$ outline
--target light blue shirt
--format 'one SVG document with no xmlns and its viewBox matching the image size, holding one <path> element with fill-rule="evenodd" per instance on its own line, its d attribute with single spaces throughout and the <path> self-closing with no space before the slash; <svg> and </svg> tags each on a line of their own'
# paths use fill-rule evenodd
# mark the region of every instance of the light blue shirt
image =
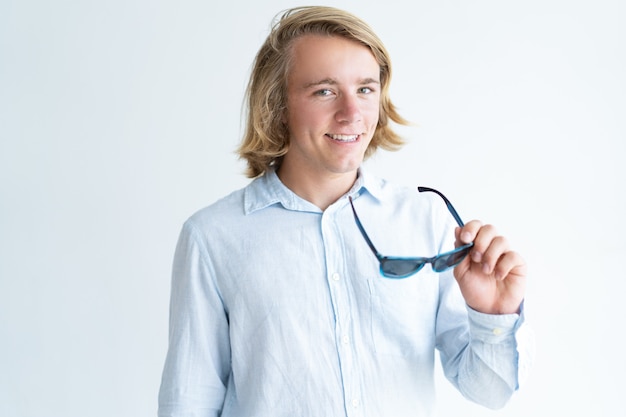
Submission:
<svg viewBox="0 0 626 417">
<path fill-rule="evenodd" d="M 434 371 L 435 349 L 439 350 L 445 375 L 467 398 L 490 407 L 501 407 L 518 387 L 520 372 L 528 366 L 524 355 L 520 353 L 523 316 L 515 314 L 494 316 L 482 314 L 467 308 L 451 270 L 437 274 L 428 265 L 415 275 L 399 281 L 380 276 L 379 265 L 356 226 L 347 196 L 352 196 L 361 221 L 380 253 L 392 256 L 430 256 L 454 248 L 454 221 L 442 200 L 434 194 L 397 186 L 370 176 L 363 169 L 350 192 L 323 211 L 286 189 L 273 171 L 197 213 L 184 224 L 175 253 L 171 294 L 169 347 L 159 397 L 159 416 L 286 417 L 379 417 L 430 416 L 434 410 Z"/>
</svg>

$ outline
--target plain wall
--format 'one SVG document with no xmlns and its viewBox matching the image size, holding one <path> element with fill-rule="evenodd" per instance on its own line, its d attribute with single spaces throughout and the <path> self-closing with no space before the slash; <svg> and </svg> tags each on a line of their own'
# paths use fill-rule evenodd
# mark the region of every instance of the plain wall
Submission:
<svg viewBox="0 0 626 417">
<path fill-rule="evenodd" d="M 0 416 L 14 417 L 154 416 L 166 345 L 171 262 L 178 231 L 188 215 L 248 182 L 234 152 L 242 132 L 240 119 L 243 94 L 253 56 L 267 34 L 272 17 L 280 10 L 307 2 L 274 0 L 238 2 L 117 0 L 97 1 L 3 0 L 0 4 Z M 466 402 L 437 373 L 441 414 L 470 416 L 615 415 L 624 409 L 621 396 L 626 365 L 622 347 L 624 314 L 624 178 L 626 95 L 626 3 L 620 0 L 438 1 L 346 1 L 323 2 L 347 9 L 368 21 L 387 45 L 394 63 L 392 96 L 401 113 L 416 124 L 400 130 L 410 143 L 399 153 L 381 152 L 366 164 L 380 175 L 410 185 L 428 185 L 444 190 L 466 220 L 474 217 L 496 225 L 530 264 L 526 308 L 537 338 L 537 363 L 526 384 L 505 410 L 495 413 Z"/>
</svg>

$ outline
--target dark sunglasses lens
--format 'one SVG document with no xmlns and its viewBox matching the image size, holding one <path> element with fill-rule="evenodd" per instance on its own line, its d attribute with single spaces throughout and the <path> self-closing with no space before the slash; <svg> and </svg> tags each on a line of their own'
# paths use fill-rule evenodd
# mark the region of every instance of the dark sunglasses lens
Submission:
<svg viewBox="0 0 626 417">
<path fill-rule="evenodd" d="M 382 261 L 381 262 L 381 268 L 383 275 L 389 278 L 405 278 L 415 273 L 421 269 L 424 265 L 424 261 L 405 259 L 387 259 Z"/>
<path fill-rule="evenodd" d="M 457 265 L 466 257 L 472 247 L 470 246 L 459 247 L 458 249 L 447 254 L 442 255 L 436 259 L 433 265 L 433 269 L 437 272 L 442 272 L 448 269 Z"/>
</svg>

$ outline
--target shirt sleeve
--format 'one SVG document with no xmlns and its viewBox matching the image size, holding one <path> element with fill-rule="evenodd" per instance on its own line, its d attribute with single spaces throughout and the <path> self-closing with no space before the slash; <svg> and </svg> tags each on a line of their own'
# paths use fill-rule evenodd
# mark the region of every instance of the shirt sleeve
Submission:
<svg viewBox="0 0 626 417">
<path fill-rule="evenodd" d="M 448 295 L 440 308 L 440 317 L 438 317 L 438 328 L 437 343 L 444 372 L 447 378 L 467 399 L 492 409 L 498 409 L 504 406 L 519 387 L 530 367 L 533 359 L 534 345 L 532 334 L 525 321 L 523 304 L 519 314 L 491 315 L 478 312 L 467 306 L 455 289 L 449 289 L 454 295 Z M 456 284 L 452 277 L 450 285 Z"/>
<path fill-rule="evenodd" d="M 201 235 L 189 220 L 183 227 L 177 245 L 174 257 L 170 305 L 169 344 L 159 394 L 158 417 L 209 417 L 218 416 L 222 408 L 230 371 L 230 347 L 228 333 L 228 318 L 215 281 L 214 271 Z"/>
</svg>

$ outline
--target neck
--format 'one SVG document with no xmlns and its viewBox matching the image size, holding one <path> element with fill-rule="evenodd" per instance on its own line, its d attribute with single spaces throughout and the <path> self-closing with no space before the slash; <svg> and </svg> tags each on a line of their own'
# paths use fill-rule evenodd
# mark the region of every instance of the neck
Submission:
<svg viewBox="0 0 626 417">
<path fill-rule="evenodd" d="M 346 173 L 331 173 L 321 176 L 306 176 L 279 168 L 277 174 L 283 184 L 300 197 L 310 202 L 318 207 L 323 211 L 351 189 L 357 177 L 357 170 Z"/>
</svg>

